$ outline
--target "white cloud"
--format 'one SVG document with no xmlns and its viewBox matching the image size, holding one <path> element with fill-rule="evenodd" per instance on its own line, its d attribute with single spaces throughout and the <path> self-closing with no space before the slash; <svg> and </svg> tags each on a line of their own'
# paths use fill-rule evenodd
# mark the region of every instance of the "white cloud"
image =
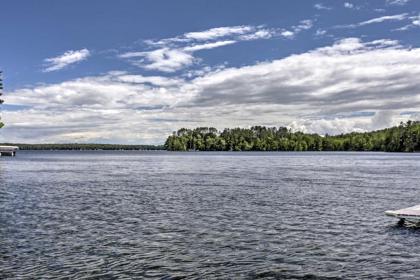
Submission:
<svg viewBox="0 0 420 280">
<path fill-rule="evenodd" d="M 401 13 L 403 14 L 399 14 L 388 16 L 384 16 L 375 18 L 354 24 L 344 25 L 336 26 L 336 28 L 352 28 L 359 27 L 372 24 L 385 22 L 386 21 L 400 21 L 405 20 L 408 18 L 408 14 L 406 13 Z"/>
<path fill-rule="evenodd" d="M 184 36 L 185 38 L 203 41 L 211 40 L 223 37 L 234 35 L 239 35 L 247 33 L 255 29 L 251 26 L 233 26 L 231 27 L 222 27 L 214 28 L 203 31 L 185 33 Z"/>
<path fill-rule="evenodd" d="M 173 72 L 183 68 L 190 65 L 194 63 L 194 58 L 191 54 L 180 49 L 161 48 L 152 51 L 142 52 L 131 52 L 120 55 L 121 58 L 127 58 L 131 59 L 136 58 L 142 58 L 139 60 L 133 60 L 133 64 L 137 65 L 143 68 L 150 70 L 158 70 L 164 72 Z"/>
<path fill-rule="evenodd" d="M 409 0 L 386 0 L 386 4 L 391 5 L 397 5 L 401 6 L 405 5 L 409 2 L 411 1 Z"/>
<path fill-rule="evenodd" d="M 354 5 L 352 3 L 346 2 L 344 4 L 345 9 L 346 8 L 353 9 L 354 7 Z"/>
<path fill-rule="evenodd" d="M 173 105 L 179 101 L 176 89 L 185 82 L 182 79 L 153 76 L 131 75 L 124 72 L 110 72 L 109 74 L 97 77 L 89 77 L 68 81 L 62 83 L 21 89 L 16 93 L 11 93 L 8 97 L 8 102 L 12 104 L 23 104 L 34 107 L 54 110 L 59 109 L 64 109 L 71 110 L 79 108 L 90 109 L 131 109 L 141 107 L 147 108 L 159 106 L 159 107 Z"/>
<path fill-rule="evenodd" d="M 193 42 L 197 42 L 218 40 L 222 40 L 227 37 L 233 39 L 239 37 L 239 38 L 243 35 L 251 35 L 260 31 L 266 30 L 261 26 L 239 25 L 241 26 L 229 26 L 213 28 L 201 31 L 191 32 L 185 33 L 179 36 L 157 40 L 143 40 L 147 45 L 155 47 L 169 47 L 174 45 L 177 46 L 184 44 L 189 44 Z"/>
<path fill-rule="evenodd" d="M 291 27 L 291 30 L 283 29 L 280 35 L 288 39 L 292 39 L 293 38 L 299 33 L 305 30 L 311 29 L 313 26 L 313 21 L 308 19 L 307 19 L 299 22 L 299 24 Z"/>
<path fill-rule="evenodd" d="M 328 32 L 326 30 L 322 29 L 317 29 L 315 35 L 318 36 L 322 36 L 326 34 Z"/>
<path fill-rule="evenodd" d="M 314 8 L 318 10 L 330 10 L 333 8 L 323 5 L 325 4 L 318 3 L 314 5 Z"/>
<path fill-rule="evenodd" d="M 362 7 L 358 6 L 354 5 L 354 4 L 349 2 L 345 2 L 344 4 L 344 8 L 356 10 L 358 10 Z"/>
<path fill-rule="evenodd" d="M 44 61 L 46 64 L 46 68 L 42 71 L 47 72 L 48 72 L 60 70 L 72 64 L 82 61 L 86 59 L 90 56 L 90 51 L 87 49 L 83 49 L 79 50 L 75 50 L 77 51 L 70 50 L 59 56 L 45 59 Z"/>
<path fill-rule="evenodd" d="M 313 24 L 312 20 L 307 19 L 305 20 L 300 21 L 299 25 L 293 27 L 293 28 L 295 32 L 299 32 L 303 30 L 307 30 L 312 28 Z"/>
<path fill-rule="evenodd" d="M 238 41 L 230 40 L 222 41 L 190 45 L 183 48 L 173 49 L 167 47 L 150 51 L 142 52 L 130 52 L 119 55 L 122 58 L 131 59 L 133 64 L 149 70 L 158 70 L 164 72 L 174 72 L 189 66 L 193 64 L 196 60 L 193 55 L 194 52 L 202 50 L 206 50 L 229 45 L 236 43 Z"/>
<path fill-rule="evenodd" d="M 393 111 L 377 111 L 373 117 L 369 117 L 363 116 L 347 118 L 338 118 L 316 119 L 301 119 L 294 121 L 289 125 L 292 130 L 297 131 L 302 131 L 308 133 L 312 133 L 327 134 L 331 135 L 344 133 L 372 131 L 398 125 L 401 121 L 404 122 L 415 119 L 414 115 L 401 115 Z"/>
<path fill-rule="evenodd" d="M 267 29 L 262 29 L 252 33 L 246 34 L 239 36 L 239 40 L 249 41 L 250 40 L 265 39 L 269 39 L 275 35 L 277 31 L 273 30 Z"/>
<path fill-rule="evenodd" d="M 418 16 L 413 16 L 409 17 L 411 23 L 404 26 L 400 28 L 394 29 L 396 31 L 405 31 L 414 28 L 420 27 L 420 15 L 416 15 Z"/>
<path fill-rule="evenodd" d="M 420 48 L 410 48 L 400 45 L 397 41 L 387 39 L 364 42 L 357 38 L 347 38 L 325 47 L 275 60 L 237 68 L 210 69 L 197 78 L 188 79 L 138 75 L 121 72 L 113 72 L 103 76 L 83 78 L 55 84 L 15 90 L 6 96 L 6 103 L 30 107 L 18 112 L 4 110 L 4 119 L 7 125 L 1 136 L 5 140 L 31 142 L 114 142 L 161 143 L 168 134 L 181 127 L 214 126 L 218 128 L 257 125 L 285 125 L 305 131 L 332 134 L 351 131 L 362 131 L 380 128 L 411 118 L 419 118 L 419 113 L 400 114 L 404 112 L 418 112 L 420 105 Z"/>
<path fill-rule="evenodd" d="M 408 15 L 407 13 L 402 13 L 404 14 L 399 14 L 390 16 L 386 16 L 375 18 L 362 22 L 361 22 L 357 25 L 361 26 L 376 23 L 380 23 L 386 21 L 400 21 L 406 19 Z"/>
<path fill-rule="evenodd" d="M 222 70 L 226 68 L 227 62 L 226 62 L 223 64 L 212 66 L 204 66 L 203 68 L 191 70 L 186 72 L 183 76 L 191 79 L 192 78 L 207 75 L 208 73 L 221 71 Z"/>
<path fill-rule="evenodd" d="M 293 38 L 295 34 L 295 33 L 289 30 L 285 30 L 281 32 L 281 35 L 286 38 Z"/>
<path fill-rule="evenodd" d="M 178 86 L 182 84 L 184 81 L 183 79 L 175 78 L 171 78 L 159 76 L 151 76 L 135 75 L 129 74 L 125 72 L 111 72 L 110 71 L 109 76 L 113 78 L 109 80 L 119 81 L 124 83 L 139 84 L 150 84 L 154 86 L 165 87 L 165 88 L 174 86 Z"/>
<path fill-rule="evenodd" d="M 238 41 L 231 40 L 227 40 L 225 41 L 221 41 L 208 43 L 202 44 L 198 44 L 185 47 L 183 50 L 187 52 L 193 52 L 201 50 L 211 49 L 224 46 L 233 44 L 237 42 Z"/>
<path fill-rule="evenodd" d="M 148 70 L 156 70 L 164 72 L 174 72 L 192 65 L 198 60 L 193 55 L 194 51 L 207 50 L 234 44 L 243 41 L 263 39 L 268 39 L 274 36 L 278 32 L 274 29 L 269 29 L 262 26 L 233 26 L 231 27 L 219 27 L 197 32 L 189 32 L 177 37 L 164 39 L 158 41 L 146 40 L 145 42 L 147 45 L 160 48 L 152 50 L 136 52 L 130 52 L 119 55 L 120 58 L 128 59 L 133 64 Z M 305 29 L 312 22 L 303 20 L 297 28 Z"/>
</svg>

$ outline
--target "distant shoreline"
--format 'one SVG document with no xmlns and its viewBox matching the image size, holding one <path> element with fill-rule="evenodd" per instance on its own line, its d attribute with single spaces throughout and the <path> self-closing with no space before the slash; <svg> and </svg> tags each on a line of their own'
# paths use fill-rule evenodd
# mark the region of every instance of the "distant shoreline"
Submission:
<svg viewBox="0 0 420 280">
<path fill-rule="evenodd" d="M 1 145 L 5 145 L 18 146 L 20 150 L 58 150 L 56 151 L 63 150 L 86 150 L 90 151 L 99 150 L 120 150 L 135 151 L 133 150 L 144 151 L 146 150 L 151 151 L 155 151 L 164 150 L 163 145 L 133 145 L 111 144 L 96 144 L 92 143 L 88 144 L 70 143 L 64 144 L 36 144 L 14 143 L 2 143 Z"/>
<path fill-rule="evenodd" d="M 157 152 L 180 153 L 184 154 L 207 153 L 211 153 L 215 154 L 222 153 L 243 154 L 276 153 L 297 153 L 301 154 L 310 153 L 318 153 L 322 154 L 329 153 L 349 153 L 347 154 L 356 153 L 386 153 L 395 154 L 399 153 L 404 154 L 416 154 L 420 153 L 419 151 L 408 152 L 404 151 L 399 152 L 391 151 L 374 151 L 358 150 L 348 151 L 350 150 L 320 151 L 315 150 L 297 151 L 271 150 L 265 151 L 252 150 L 246 151 L 212 151 L 208 150 L 184 151 L 174 151 L 163 149 L 136 149 L 132 148 L 128 149 L 127 148 L 115 149 L 110 148 L 106 149 L 82 148 L 73 148 L 69 149 L 63 148 L 58 149 L 46 148 L 29 148 L 25 147 L 19 151 L 29 151 L 61 152 L 59 151 L 66 152 L 95 152 L 95 151 L 99 152 L 103 151 L 140 152 L 144 151 L 151 152 Z"/>
<path fill-rule="evenodd" d="M 256 126 L 249 129 L 237 128 L 220 131 L 211 127 L 201 127 L 194 129 L 180 129 L 167 138 L 164 145 L 139 145 L 84 143 L 40 144 L 12 143 L 4 143 L 0 145 L 11 146 L 17 146 L 22 150 L 96 150 L 157 151 L 208 152 L 214 151 L 225 152 L 309 152 L 420 152 L 420 121 L 409 121 L 398 126 L 364 133 L 356 132 L 331 136 L 327 135 L 309 134 L 301 132 L 292 132 L 289 128 L 283 128 Z"/>
</svg>

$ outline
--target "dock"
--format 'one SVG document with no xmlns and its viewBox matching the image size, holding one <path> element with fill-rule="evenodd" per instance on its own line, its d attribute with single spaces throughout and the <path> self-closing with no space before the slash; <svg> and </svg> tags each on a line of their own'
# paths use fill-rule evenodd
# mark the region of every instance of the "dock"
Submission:
<svg viewBox="0 0 420 280">
<path fill-rule="evenodd" d="M 398 223 L 400 225 L 404 225 L 406 221 L 407 222 L 420 226 L 420 205 L 416 205 L 411 207 L 402 209 L 396 210 L 385 211 L 385 215 L 393 217 L 400 219 Z"/>
<path fill-rule="evenodd" d="M 16 156 L 16 153 L 19 149 L 19 147 L 15 146 L 0 146 L 0 156 L 12 156 L 12 157 Z"/>
</svg>

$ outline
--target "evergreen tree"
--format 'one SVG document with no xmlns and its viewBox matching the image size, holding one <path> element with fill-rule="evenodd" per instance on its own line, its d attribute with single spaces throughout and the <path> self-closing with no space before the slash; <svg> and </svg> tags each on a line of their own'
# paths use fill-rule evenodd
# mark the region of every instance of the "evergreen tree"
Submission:
<svg viewBox="0 0 420 280">
<path fill-rule="evenodd" d="M 3 92 L 3 86 L 2 71 L 0 71 L 0 96 L 2 96 Z M 4 125 L 1 121 L 1 115 L 0 117 L 0 127 L 1 129 Z M 4 100 L 3 101 L 0 97 L 0 105 L 3 104 Z"/>
<path fill-rule="evenodd" d="M 214 128 L 210 127 L 200 127 L 193 130 L 182 128 L 167 138 L 165 145 L 166 149 L 172 151 L 200 150 L 203 151 L 377 151 L 400 152 L 420 152 L 420 122 L 409 121 L 406 123 L 402 123 L 398 126 L 382 130 L 363 133 L 353 133 L 337 135 L 333 136 L 329 135 L 322 136 L 317 134 L 307 134 L 300 132 L 292 132 L 288 129 L 284 127 L 277 128 L 273 127 L 254 126 L 249 129 L 237 128 L 229 129 L 225 129 L 221 132 Z"/>
</svg>

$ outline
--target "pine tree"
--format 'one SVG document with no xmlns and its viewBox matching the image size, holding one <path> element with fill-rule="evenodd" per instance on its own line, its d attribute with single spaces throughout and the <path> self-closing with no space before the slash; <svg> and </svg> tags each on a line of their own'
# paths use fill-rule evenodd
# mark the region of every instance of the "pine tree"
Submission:
<svg viewBox="0 0 420 280">
<path fill-rule="evenodd" d="M 0 71 L 0 96 L 1 96 L 3 92 L 2 93 L 3 89 L 3 84 L 2 75 L 2 71 Z M 1 115 L 0 117 L 0 127 L 1 129 L 4 125 L 1 121 Z M 5 101 L 1 99 L 0 100 L 0 104 L 1 104 Z"/>
</svg>

